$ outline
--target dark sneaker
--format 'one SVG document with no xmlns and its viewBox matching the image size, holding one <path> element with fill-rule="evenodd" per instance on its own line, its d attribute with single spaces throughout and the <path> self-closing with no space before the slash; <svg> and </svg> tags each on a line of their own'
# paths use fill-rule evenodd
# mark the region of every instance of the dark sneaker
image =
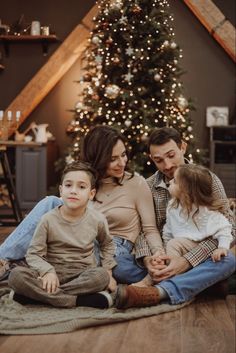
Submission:
<svg viewBox="0 0 236 353">
<path fill-rule="evenodd" d="M 152 306 L 158 304 L 160 301 L 160 297 L 158 289 L 154 287 L 137 287 L 133 285 L 118 285 L 117 296 L 116 295 L 115 306 L 119 309 L 124 309 L 132 307 L 143 307 Z"/>
<path fill-rule="evenodd" d="M 106 309 L 112 306 L 113 302 L 111 295 L 107 292 L 105 291 L 100 292 L 91 294 L 81 295 L 78 296 L 76 301 L 76 305 L 79 306 L 91 307 L 95 308 Z"/>
</svg>

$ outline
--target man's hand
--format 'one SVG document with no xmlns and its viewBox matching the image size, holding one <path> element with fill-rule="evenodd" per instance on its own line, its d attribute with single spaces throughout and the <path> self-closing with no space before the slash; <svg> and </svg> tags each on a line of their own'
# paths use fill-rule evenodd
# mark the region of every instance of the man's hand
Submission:
<svg viewBox="0 0 236 353">
<path fill-rule="evenodd" d="M 215 249 L 213 252 L 211 257 L 212 257 L 213 262 L 215 262 L 220 261 L 222 256 L 227 256 L 228 252 L 228 250 L 224 248 L 217 248 L 219 249 Z"/>
<path fill-rule="evenodd" d="M 43 289 L 47 291 L 47 293 L 55 293 L 60 284 L 59 281 L 58 277 L 57 277 L 56 273 L 52 272 L 48 272 L 50 273 L 47 273 L 41 278 L 43 286 Z"/>
<path fill-rule="evenodd" d="M 160 267 L 164 265 L 160 265 L 157 267 L 148 269 L 150 275 L 152 279 L 155 283 L 158 283 L 163 280 L 185 272 L 189 269 L 191 268 L 191 266 L 189 262 L 183 257 L 170 257 L 166 255 L 164 255 L 159 257 L 160 261 L 164 261 L 169 263 L 166 266 L 161 269 Z"/>
</svg>

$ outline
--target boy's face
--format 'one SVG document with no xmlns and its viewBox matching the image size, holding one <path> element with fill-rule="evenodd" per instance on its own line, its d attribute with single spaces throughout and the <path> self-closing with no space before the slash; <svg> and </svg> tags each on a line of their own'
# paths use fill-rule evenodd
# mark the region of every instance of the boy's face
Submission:
<svg viewBox="0 0 236 353">
<path fill-rule="evenodd" d="M 184 156 L 186 149 L 186 143 L 182 142 L 180 147 L 177 145 L 175 141 L 172 139 L 162 145 L 151 145 L 150 148 L 150 157 L 156 166 L 158 170 L 160 170 L 168 179 L 172 179 L 176 170 L 180 165 L 184 164 Z"/>
<path fill-rule="evenodd" d="M 66 174 L 62 183 L 59 188 L 60 192 L 60 196 L 61 196 L 65 205 L 69 208 L 74 209 L 88 206 L 87 205 L 88 201 L 93 199 L 95 195 L 96 191 L 95 189 L 91 189 L 91 184 L 89 175 L 83 171 L 71 171 Z"/>
</svg>

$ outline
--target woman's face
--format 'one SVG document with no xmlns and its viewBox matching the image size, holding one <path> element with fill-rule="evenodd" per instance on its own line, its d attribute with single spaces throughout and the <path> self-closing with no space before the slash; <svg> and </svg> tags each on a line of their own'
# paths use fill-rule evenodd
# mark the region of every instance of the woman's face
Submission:
<svg viewBox="0 0 236 353">
<path fill-rule="evenodd" d="M 116 144 L 114 146 L 112 150 L 112 153 L 111 160 L 108 166 L 106 173 L 106 177 L 109 177 L 122 178 L 124 174 L 126 163 L 127 165 L 128 158 L 126 153 L 126 149 L 124 143 L 120 140 L 118 140 Z"/>
</svg>

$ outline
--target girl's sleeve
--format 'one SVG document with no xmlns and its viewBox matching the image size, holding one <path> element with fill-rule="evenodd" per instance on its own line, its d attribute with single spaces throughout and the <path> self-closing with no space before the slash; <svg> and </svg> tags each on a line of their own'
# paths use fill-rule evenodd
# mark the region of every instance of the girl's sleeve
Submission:
<svg viewBox="0 0 236 353">
<path fill-rule="evenodd" d="M 213 238 L 218 240 L 218 248 L 222 248 L 229 249 L 231 243 L 233 239 L 232 234 L 232 226 L 224 215 L 219 212 L 214 212 L 211 216 L 208 221 L 207 228 L 207 234 L 212 234 Z"/>
</svg>

